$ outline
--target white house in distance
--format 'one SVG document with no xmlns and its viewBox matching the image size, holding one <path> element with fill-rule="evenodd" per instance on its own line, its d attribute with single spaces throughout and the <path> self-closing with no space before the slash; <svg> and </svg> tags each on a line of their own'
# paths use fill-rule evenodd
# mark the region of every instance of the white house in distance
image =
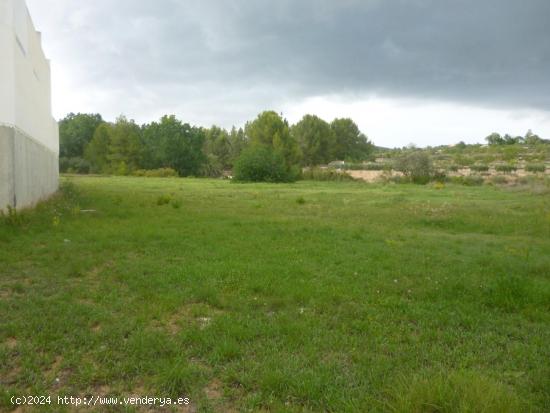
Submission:
<svg viewBox="0 0 550 413">
<path fill-rule="evenodd" d="M 45 58 L 41 45 L 41 34 L 35 30 L 24 0 L 0 0 L 0 210 L 4 210 L 8 207 L 23 208 L 32 205 L 56 191 L 58 187 L 59 171 L 58 167 L 59 145 L 58 125 L 52 116 L 51 103 L 50 68 L 49 61 Z"/>
</svg>

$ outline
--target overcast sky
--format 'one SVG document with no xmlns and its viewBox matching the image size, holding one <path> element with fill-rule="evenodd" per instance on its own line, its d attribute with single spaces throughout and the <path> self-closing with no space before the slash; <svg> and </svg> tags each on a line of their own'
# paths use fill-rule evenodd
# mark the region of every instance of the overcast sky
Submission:
<svg viewBox="0 0 550 413">
<path fill-rule="evenodd" d="M 198 125 L 241 126 L 266 108 L 282 112 L 293 124 L 307 113 L 314 113 L 329 121 L 336 117 L 351 117 L 378 146 L 403 146 L 412 142 L 420 146 L 455 143 L 459 141 L 478 142 L 493 131 L 523 135 L 530 128 L 543 137 L 550 137 L 550 0 L 153 0 L 26 0 L 36 27 L 42 33 L 45 52 L 52 62 L 54 116 L 59 119 L 69 112 L 99 112 L 109 121 L 122 113 L 142 124 L 166 114 L 176 114 L 181 120 Z"/>
</svg>

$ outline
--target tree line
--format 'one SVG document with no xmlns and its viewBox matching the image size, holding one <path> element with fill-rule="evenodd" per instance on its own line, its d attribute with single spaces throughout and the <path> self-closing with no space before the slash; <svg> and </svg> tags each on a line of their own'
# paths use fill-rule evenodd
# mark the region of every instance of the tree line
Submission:
<svg viewBox="0 0 550 413">
<path fill-rule="evenodd" d="M 529 129 L 525 136 L 514 136 L 507 134 L 502 136 L 498 133 L 493 133 L 485 138 L 486 142 L 490 145 L 508 145 L 521 144 L 534 145 L 544 143 L 550 143 L 550 141 L 541 138 L 535 134 Z"/>
<path fill-rule="evenodd" d="M 270 171 L 274 168 L 284 175 L 285 179 L 266 179 L 271 180 L 290 180 L 297 175 L 303 166 L 312 166 L 329 163 L 334 160 L 362 161 L 368 159 L 374 151 L 374 146 L 350 118 L 338 118 L 329 123 L 314 115 L 305 115 L 296 125 L 289 125 L 288 121 L 274 111 L 264 111 L 242 128 L 233 127 L 230 131 L 217 126 L 205 128 L 184 123 L 173 115 L 165 115 L 158 121 L 140 125 L 122 115 L 113 122 L 106 122 L 100 114 L 71 113 L 59 122 L 60 142 L 60 172 L 93 173 L 125 175 L 141 170 L 152 170 L 171 167 L 179 176 L 220 176 L 225 171 L 247 162 L 253 167 Z"/>
</svg>

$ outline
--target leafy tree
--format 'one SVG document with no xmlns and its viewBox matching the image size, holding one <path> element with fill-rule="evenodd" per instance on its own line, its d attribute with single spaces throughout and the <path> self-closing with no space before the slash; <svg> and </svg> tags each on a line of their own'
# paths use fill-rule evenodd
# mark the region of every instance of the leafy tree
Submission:
<svg viewBox="0 0 550 413">
<path fill-rule="evenodd" d="M 108 123 L 104 122 L 97 127 L 95 131 L 92 139 L 87 146 L 84 153 L 85 159 L 90 163 L 92 172 L 99 173 L 107 173 L 109 170 L 109 158 L 112 130 L 112 126 Z"/>
<path fill-rule="evenodd" d="M 108 160 L 110 165 L 110 168 L 118 174 L 124 175 L 134 170 L 139 169 L 142 150 L 143 150 L 141 139 L 141 131 L 138 125 L 132 120 L 127 120 L 125 116 L 120 116 L 112 127 L 110 135 Z"/>
<path fill-rule="evenodd" d="M 526 144 L 530 145 L 534 145 L 542 142 L 542 139 L 537 135 L 533 133 L 531 129 L 529 129 L 525 135 L 524 140 Z"/>
<path fill-rule="evenodd" d="M 512 137 L 511 135 L 507 134 L 506 133 L 504 137 L 503 137 L 505 144 L 509 145 L 520 144 L 524 142 L 524 138 L 520 136 Z"/>
<path fill-rule="evenodd" d="M 431 158 L 424 152 L 416 151 L 401 157 L 396 161 L 395 168 L 400 171 L 406 176 L 410 178 L 412 182 L 420 184 L 425 184 L 429 182 L 434 173 Z"/>
<path fill-rule="evenodd" d="M 255 145 L 245 149 L 235 164 L 234 173 L 234 177 L 236 181 L 247 182 L 290 182 L 296 180 L 297 176 L 293 171 L 288 169 L 285 161 L 281 153 L 276 151 L 271 147 L 267 145 Z"/>
<path fill-rule="evenodd" d="M 69 113 L 65 118 L 59 121 L 60 156 L 69 158 L 76 157 L 83 157 L 86 145 L 92 140 L 95 130 L 103 121 L 100 114 L 95 114 Z"/>
<path fill-rule="evenodd" d="M 233 127 L 230 132 L 229 137 L 231 152 L 231 165 L 233 166 L 235 162 L 239 157 L 243 151 L 248 147 L 248 141 L 245 134 L 244 130 L 241 128 L 237 129 Z"/>
<path fill-rule="evenodd" d="M 291 128 L 292 135 L 299 144 L 302 154 L 302 164 L 312 166 L 330 162 L 333 158 L 333 153 L 336 141 L 335 134 L 329 124 L 317 116 L 308 114 L 303 117 L 302 120 Z"/>
<path fill-rule="evenodd" d="M 489 145 L 500 145 L 505 143 L 504 139 L 502 137 L 499 133 L 494 132 L 485 138 L 485 139 Z"/>
<path fill-rule="evenodd" d="M 206 177 L 219 177 L 223 174 L 224 168 L 217 156 L 209 152 L 206 156 L 206 160 L 201 167 L 200 175 Z"/>
<path fill-rule="evenodd" d="M 336 139 L 334 153 L 335 158 L 342 160 L 348 159 L 356 161 L 367 159 L 370 156 L 374 150 L 374 146 L 369 142 L 367 137 L 362 133 L 360 131 L 354 121 L 348 118 L 343 118 L 341 119 L 335 119 L 331 124 L 331 128 L 333 131 Z"/>
<path fill-rule="evenodd" d="M 285 163 L 287 170 L 289 170 L 297 165 L 300 160 L 300 151 L 297 143 L 290 133 L 290 129 L 287 121 L 273 111 L 265 111 L 259 115 L 253 122 L 247 124 L 245 128 L 245 133 L 249 140 L 252 146 L 264 146 L 271 149 L 277 154 L 281 156 Z"/>
<path fill-rule="evenodd" d="M 230 168 L 232 163 L 231 160 L 232 154 L 230 138 L 227 131 L 216 126 L 212 126 L 210 129 L 206 130 L 205 137 L 205 152 L 207 156 L 212 155 L 216 157 L 222 169 Z"/>
<path fill-rule="evenodd" d="M 145 168 L 150 169 L 169 167 L 177 171 L 180 176 L 199 175 L 203 164 L 206 160 L 203 148 L 205 137 L 205 133 L 203 129 L 184 124 L 173 115 L 169 116 L 163 116 L 158 123 L 154 122 L 145 126 L 143 132 L 146 155 Z"/>
</svg>

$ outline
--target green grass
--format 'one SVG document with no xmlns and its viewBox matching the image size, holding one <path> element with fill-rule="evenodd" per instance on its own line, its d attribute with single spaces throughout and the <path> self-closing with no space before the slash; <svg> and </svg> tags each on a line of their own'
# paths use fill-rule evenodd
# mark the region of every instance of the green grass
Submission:
<svg viewBox="0 0 550 413">
<path fill-rule="evenodd" d="M 0 410 L 11 411 L 10 396 L 28 394 L 189 396 L 197 411 L 350 412 L 542 412 L 550 406 L 550 196 L 544 191 L 455 186 L 372 185 L 356 182 L 299 182 L 295 184 L 234 184 L 221 180 L 73 177 L 62 193 L 32 211 L 0 219 Z M 69 411 L 54 405 L 39 411 Z"/>
</svg>

